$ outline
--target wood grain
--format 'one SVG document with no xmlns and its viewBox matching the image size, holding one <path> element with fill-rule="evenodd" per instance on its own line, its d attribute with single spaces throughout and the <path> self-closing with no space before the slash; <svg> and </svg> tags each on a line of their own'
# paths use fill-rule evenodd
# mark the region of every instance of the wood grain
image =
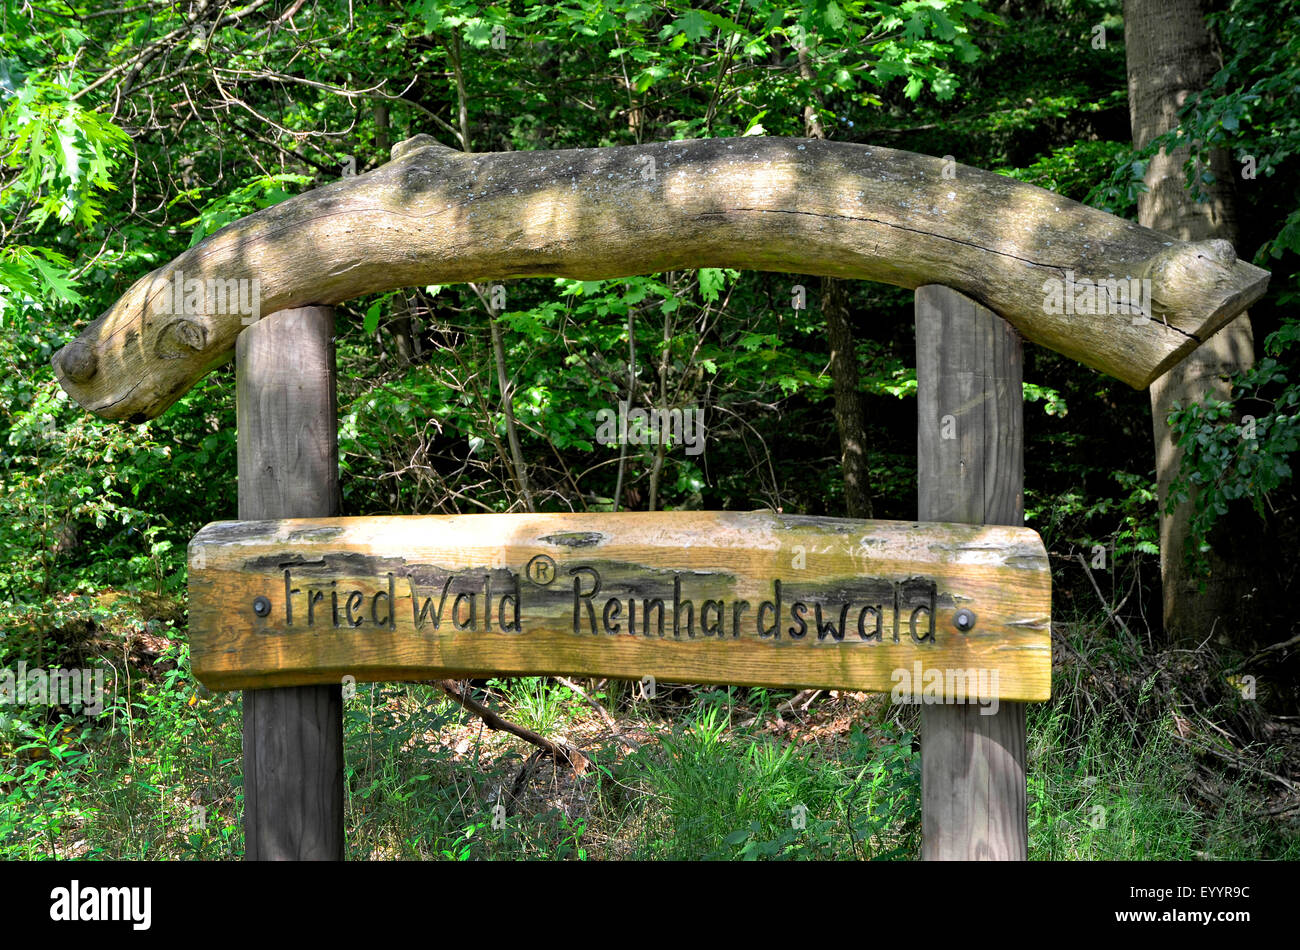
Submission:
<svg viewBox="0 0 1300 950">
<path fill-rule="evenodd" d="M 238 491 L 239 517 L 253 519 L 337 514 L 339 496 L 336 427 L 336 382 L 333 339 L 334 313 L 322 307 L 276 313 L 241 333 L 237 344 Z M 342 860 L 344 855 L 342 705 L 341 686 L 307 685 L 295 688 L 250 689 L 243 694 L 244 824 L 247 860 Z"/>
<path fill-rule="evenodd" d="M 926 286 L 916 292 L 918 411 L 918 487 L 919 517 L 980 524 L 1023 525 L 1023 439 L 1022 346 L 1016 330 L 994 313 L 946 287 Z M 1027 851 L 1025 707 L 1021 702 L 1002 702 L 995 712 L 967 704 L 925 704 L 921 710 L 923 860 L 1025 860 Z"/>
<path fill-rule="evenodd" d="M 1227 241 L 1185 243 L 1014 179 L 933 157 L 872 146 L 807 139 L 740 137 L 573 150 L 468 154 L 453 151 L 422 135 L 394 147 L 394 160 L 374 171 L 321 187 L 232 223 L 143 278 L 52 359 L 60 383 L 79 404 L 106 418 L 142 421 L 160 414 L 211 369 L 228 359 L 245 318 L 214 292 L 257 279 L 260 313 L 310 304 L 331 304 L 399 287 L 547 275 L 592 279 L 705 267 L 727 267 L 878 281 L 913 288 L 930 283 L 948 285 L 1000 313 L 1026 337 L 1140 388 L 1146 386 L 1264 293 L 1269 273 L 1238 259 Z M 1128 312 L 1050 313 L 1045 281 L 1097 281 L 1149 278 L 1155 319 L 1134 320 Z M 192 315 L 177 307 L 174 288 L 190 280 L 210 289 Z"/>
<path fill-rule="evenodd" d="M 898 669 L 998 670 L 997 683 L 984 682 L 985 698 L 1047 699 L 1050 691 L 1050 576 L 1041 540 L 1029 530 L 737 513 L 661 513 L 480 515 L 219 522 L 206 526 L 191 542 L 190 609 L 191 656 L 194 675 L 214 690 L 273 684 L 404 679 L 471 675 L 582 674 L 688 682 L 892 691 Z M 953 624 L 961 607 L 975 612 L 976 626 L 963 634 Z M 974 682 L 956 686 L 963 695 L 981 693 Z M 254 612 L 257 597 L 266 597 L 263 617 Z"/>
</svg>

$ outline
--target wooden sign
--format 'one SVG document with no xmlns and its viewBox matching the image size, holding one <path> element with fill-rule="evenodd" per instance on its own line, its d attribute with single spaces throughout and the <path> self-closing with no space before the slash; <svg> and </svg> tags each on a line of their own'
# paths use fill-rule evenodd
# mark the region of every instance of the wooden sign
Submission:
<svg viewBox="0 0 1300 950">
<path fill-rule="evenodd" d="M 300 519 L 213 523 L 202 529 L 189 545 L 191 666 L 198 680 L 217 690 L 342 681 L 419 680 L 468 675 L 582 674 L 677 682 L 889 691 L 923 699 L 923 687 L 952 702 L 985 699 L 1044 700 L 1050 697 L 1050 572 L 1039 535 L 1025 528 L 831 519 L 770 512 L 538 514 Z"/>
</svg>

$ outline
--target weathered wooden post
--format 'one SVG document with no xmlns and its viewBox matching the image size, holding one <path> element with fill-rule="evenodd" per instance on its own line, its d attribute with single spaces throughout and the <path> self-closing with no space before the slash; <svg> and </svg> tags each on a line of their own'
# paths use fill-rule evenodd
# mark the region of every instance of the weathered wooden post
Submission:
<svg viewBox="0 0 1300 950">
<path fill-rule="evenodd" d="M 339 509 L 334 313 L 330 308 L 311 307 L 276 312 L 244 329 L 237 338 L 238 512 L 241 521 L 338 515 Z M 344 852 L 343 808 L 342 696 L 340 684 L 245 690 L 243 694 L 243 745 L 246 858 L 250 860 L 342 860 Z M 253 603 L 231 603 L 229 611 L 254 611 Z"/>
<path fill-rule="evenodd" d="M 1022 342 L 1014 328 L 995 313 L 948 287 L 928 284 L 917 289 L 915 296 L 918 399 L 918 487 L 920 520 L 1023 526 Z M 995 713 L 972 703 L 922 706 L 923 858 L 927 860 L 966 859 L 1025 860 L 1027 851 L 1025 704 L 1002 700 Z"/>
</svg>

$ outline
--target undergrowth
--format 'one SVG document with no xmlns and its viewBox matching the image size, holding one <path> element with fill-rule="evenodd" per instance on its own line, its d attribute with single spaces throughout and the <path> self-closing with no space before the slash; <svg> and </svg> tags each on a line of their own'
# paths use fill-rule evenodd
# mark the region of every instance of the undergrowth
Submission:
<svg viewBox="0 0 1300 950">
<path fill-rule="evenodd" d="M 806 712 L 779 708 L 790 692 L 678 686 L 656 701 L 633 701 L 620 684 L 586 682 L 585 697 L 548 678 L 475 681 L 474 692 L 502 715 L 586 750 L 595 764 L 581 775 L 535 755 L 522 740 L 486 729 L 431 684 L 361 684 L 345 700 L 346 835 L 349 859 L 720 859 L 915 859 L 920 853 L 920 762 L 916 710 L 856 694 L 821 695 Z M 0 858 L 239 859 L 243 853 L 239 693 L 210 694 L 193 680 L 179 623 L 144 619 L 138 604 L 78 601 L 57 618 L 66 631 L 78 617 L 96 631 L 78 657 L 50 641 L 41 652 L 50 666 L 71 660 L 106 664 L 106 698 L 100 713 L 55 705 L 7 705 L 0 733 Z M 1270 805 L 1285 751 L 1228 741 L 1248 708 L 1231 688 L 1197 696 L 1197 713 L 1178 700 L 1189 692 L 1190 664 L 1173 669 L 1164 655 L 1135 654 L 1092 620 L 1058 626 L 1053 700 L 1028 707 L 1029 857 L 1055 860 L 1300 859 L 1294 811 Z M 619 728 L 616 735 L 586 699 L 608 705 Z"/>
</svg>

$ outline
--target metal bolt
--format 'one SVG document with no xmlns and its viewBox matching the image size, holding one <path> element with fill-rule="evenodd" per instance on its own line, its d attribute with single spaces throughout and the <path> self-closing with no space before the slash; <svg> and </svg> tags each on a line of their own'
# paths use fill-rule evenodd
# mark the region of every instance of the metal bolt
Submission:
<svg viewBox="0 0 1300 950">
<path fill-rule="evenodd" d="M 966 632 L 972 629 L 976 621 L 976 617 L 974 612 L 964 608 L 956 612 L 953 618 L 953 622 L 956 628 L 962 632 Z"/>
<path fill-rule="evenodd" d="M 268 616 L 271 610 L 271 602 L 264 596 L 257 596 L 253 601 L 252 605 L 254 613 L 260 617 L 264 617 Z"/>
</svg>

